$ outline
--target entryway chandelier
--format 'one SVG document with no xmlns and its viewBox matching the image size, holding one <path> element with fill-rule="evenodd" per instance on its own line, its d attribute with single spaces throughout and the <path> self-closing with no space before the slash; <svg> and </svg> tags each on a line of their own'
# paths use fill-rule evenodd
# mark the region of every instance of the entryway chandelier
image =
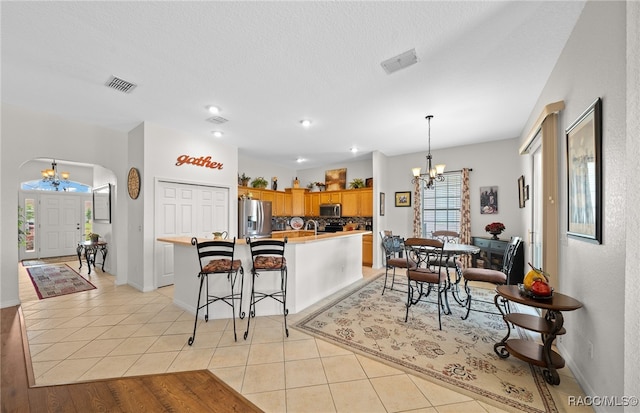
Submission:
<svg viewBox="0 0 640 413">
<path fill-rule="evenodd" d="M 426 118 L 428 121 L 428 153 L 426 157 L 427 161 L 427 173 L 424 175 L 421 174 L 421 167 L 412 168 L 413 176 L 412 183 L 423 182 L 426 189 L 431 189 L 436 181 L 444 181 L 444 174 L 445 164 L 438 164 L 432 167 L 432 156 L 430 150 L 430 142 L 431 138 L 430 129 L 430 122 L 434 115 L 427 115 Z"/>
<path fill-rule="evenodd" d="M 56 160 L 53 160 L 51 169 L 46 169 L 41 171 L 42 177 L 42 182 L 47 182 L 54 187 L 56 191 L 59 191 L 61 184 L 69 182 L 69 178 L 70 176 L 69 172 L 64 172 L 58 173 Z M 65 190 L 64 185 L 61 190 Z"/>
</svg>

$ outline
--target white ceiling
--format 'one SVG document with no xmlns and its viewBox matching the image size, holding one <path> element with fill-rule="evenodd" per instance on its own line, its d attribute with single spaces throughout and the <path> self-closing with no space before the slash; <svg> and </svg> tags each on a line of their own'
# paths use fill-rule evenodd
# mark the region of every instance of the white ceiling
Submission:
<svg viewBox="0 0 640 413">
<path fill-rule="evenodd" d="M 432 149 L 519 137 L 540 93 L 582 9 L 584 1 L 554 2 L 339 2 L 1 2 L 2 61 L 2 101 L 8 103 L 126 132 L 147 121 L 239 147 L 241 155 L 272 161 L 298 170 L 347 160 L 368 158 L 374 149 L 390 156 L 427 150 L 427 114 L 432 114 Z M 415 47 L 419 63 L 388 76 L 379 63 Z M 115 91 L 103 85 L 112 74 L 138 85 L 130 95 Z M 206 105 L 218 105 L 228 122 L 217 127 L 207 121 Z M 314 121 L 311 128 L 304 130 L 298 122 L 305 117 Z M 214 138 L 211 133 L 215 128 L 224 132 L 223 138 Z M 355 144 L 361 151 L 355 156 L 348 151 Z M 296 164 L 297 157 L 308 159 L 308 163 Z"/>
</svg>

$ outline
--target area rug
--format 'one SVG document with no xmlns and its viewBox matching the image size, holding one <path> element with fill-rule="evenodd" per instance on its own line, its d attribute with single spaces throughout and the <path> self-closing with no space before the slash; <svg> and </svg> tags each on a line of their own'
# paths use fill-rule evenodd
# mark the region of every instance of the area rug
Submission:
<svg viewBox="0 0 640 413">
<path fill-rule="evenodd" d="M 59 264 L 55 265 L 42 265 L 26 268 L 37 294 L 40 299 L 49 298 L 93 289 L 97 288 L 92 283 L 85 279 L 78 273 L 65 264 Z"/>
<path fill-rule="evenodd" d="M 77 255 L 73 255 L 71 256 L 51 257 L 33 260 L 23 260 L 22 263 L 23 267 L 27 267 L 32 266 L 49 264 L 66 262 L 73 261 L 78 261 Z"/>
<path fill-rule="evenodd" d="M 345 294 L 294 324 L 295 328 L 443 386 L 508 411 L 540 413 L 559 412 L 539 368 L 514 358 L 501 359 L 494 352 L 493 345 L 504 337 L 507 330 L 502 316 L 472 311 L 467 321 L 460 318 L 467 310 L 450 299 L 452 314 L 442 316 L 442 331 L 438 329 L 437 303 L 420 303 L 410 308 L 408 322 L 404 322 L 406 293 L 390 290 L 381 295 L 384 277 L 378 277 Z M 473 289 L 474 297 L 483 296 L 492 303 L 474 303 L 472 308 L 482 308 L 496 312 L 496 307 L 492 304 L 494 293 L 488 290 Z M 516 328 L 512 333 L 528 339 L 525 332 Z"/>
</svg>

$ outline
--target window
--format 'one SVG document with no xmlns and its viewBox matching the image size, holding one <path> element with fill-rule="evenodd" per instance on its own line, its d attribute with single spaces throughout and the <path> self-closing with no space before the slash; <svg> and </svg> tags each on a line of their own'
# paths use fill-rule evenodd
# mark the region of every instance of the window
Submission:
<svg viewBox="0 0 640 413">
<path fill-rule="evenodd" d="M 461 212 L 462 171 L 444 173 L 445 180 L 441 182 L 435 182 L 432 189 L 426 189 L 422 186 L 422 204 L 423 208 L 421 222 L 423 236 L 428 237 L 433 231 L 440 230 L 444 230 L 460 232 Z"/>
</svg>

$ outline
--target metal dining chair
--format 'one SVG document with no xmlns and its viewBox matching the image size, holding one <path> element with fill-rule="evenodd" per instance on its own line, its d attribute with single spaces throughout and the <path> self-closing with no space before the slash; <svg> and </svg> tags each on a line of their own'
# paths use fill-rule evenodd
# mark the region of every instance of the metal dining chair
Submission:
<svg viewBox="0 0 640 413">
<path fill-rule="evenodd" d="M 238 301 L 240 305 L 239 310 L 239 315 L 241 319 L 245 316 L 242 312 L 242 295 L 244 280 L 244 270 L 241 264 L 241 260 L 234 259 L 235 245 L 235 237 L 231 240 L 218 240 L 199 242 L 197 238 L 193 237 L 190 243 L 196 247 L 200 270 L 198 274 L 200 280 L 193 333 L 187 342 L 191 346 L 195 339 L 196 331 L 198 324 L 198 314 L 202 308 L 206 308 L 204 319 L 206 323 L 209 318 L 209 305 L 215 302 L 220 301 L 231 306 L 234 332 L 234 338 L 237 342 L 235 314 L 235 302 Z M 219 295 L 211 293 L 209 287 L 209 276 L 213 276 L 220 277 L 225 275 L 230 285 L 230 290 L 229 294 Z M 205 287 L 205 294 L 204 294 L 205 304 L 200 304 L 203 296 L 203 287 Z M 238 282 L 238 275 L 240 278 L 240 286 L 239 291 L 236 287 Z"/>
<path fill-rule="evenodd" d="M 385 235 L 382 240 L 382 244 L 385 255 L 384 254 L 385 259 L 384 263 L 385 267 L 385 279 L 382 292 L 383 296 L 386 289 L 394 290 L 394 288 L 396 281 L 396 269 L 398 268 L 407 269 L 407 261 L 403 256 L 404 248 L 404 241 L 402 237 L 390 235 Z M 388 288 L 387 286 L 389 270 L 392 270 L 391 284 Z M 398 284 L 407 285 L 403 281 Z"/>
</svg>

